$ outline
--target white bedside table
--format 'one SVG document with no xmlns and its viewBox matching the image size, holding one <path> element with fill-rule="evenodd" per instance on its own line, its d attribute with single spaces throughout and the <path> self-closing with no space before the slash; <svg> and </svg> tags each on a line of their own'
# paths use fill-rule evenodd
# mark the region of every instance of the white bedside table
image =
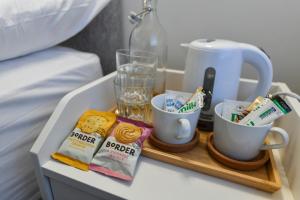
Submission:
<svg viewBox="0 0 300 200">
<path fill-rule="evenodd" d="M 57 107 L 32 148 L 31 151 L 40 188 L 44 199 L 50 200 L 55 199 L 70 199 L 74 200 L 81 199 L 89 200 L 100 199 L 135 199 L 140 200 L 161 199 L 165 200 L 170 199 L 174 200 L 191 199 L 254 200 L 292 200 L 300 198 L 300 173 L 292 167 L 297 164 L 296 168 L 300 168 L 300 159 L 293 154 L 300 150 L 299 145 L 294 145 L 296 141 L 300 143 L 300 137 L 296 138 L 295 132 L 300 132 L 300 103 L 293 99 L 287 98 L 294 111 L 289 115 L 280 119 L 275 125 L 285 128 L 289 133 L 291 138 L 291 142 L 284 152 L 274 151 L 274 156 L 280 171 L 281 179 L 283 184 L 281 189 L 273 194 L 264 192 L 217 178 L 143 157 L 139 161 L 133 182 L 129 183 L 105 176 L 92 171 L 86 172 L 73 168 L 55 161 L 50 158 L 50 154 L 57 150 L 64 139 L 72 129 L 77 120 L 82 113 L 89 108 L 93 108 L 102 110 L 106 110 L 114 106 L 113 81 L 116 74 L 115 72 L 70 93 L 63 98 Z M 176 90 L 180 89 L 183 71 L 167 70 L 167 88 Z M 241 79 L 239 98 L 243 99 L 255 88 L 255 81 Z M 289 91 L 288 87 L 282 83 L 273 83 L 272 91 Z M 288 181 L 293 182 L 290 188 Z M 285 171 L 283 167 L 288 170 L 293 171 Z"/>
</svg>

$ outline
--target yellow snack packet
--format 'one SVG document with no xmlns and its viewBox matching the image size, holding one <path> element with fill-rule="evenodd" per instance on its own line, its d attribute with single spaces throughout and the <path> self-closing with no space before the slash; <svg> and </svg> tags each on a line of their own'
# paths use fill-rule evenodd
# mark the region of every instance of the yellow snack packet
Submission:
<svg viewBox="0 0 300 200">
<path fill-rule="evenodd" d="M 87 171 L 89 167 L 88 167 L 92 159 L 94 154 L 98 149 L 104 141 L 107 135 L 108 135 L 109 129 L 113 126 L 116 121 L 116 114 L 109 112 L 103 112 L 95 110 L 88 110 L 79 119 L 75 128 L 68 136 L 64 141 L 60 147 L 58 151 L 52 154 L 52 158 L 61 162 L 85 171 Z"/>
</svg>

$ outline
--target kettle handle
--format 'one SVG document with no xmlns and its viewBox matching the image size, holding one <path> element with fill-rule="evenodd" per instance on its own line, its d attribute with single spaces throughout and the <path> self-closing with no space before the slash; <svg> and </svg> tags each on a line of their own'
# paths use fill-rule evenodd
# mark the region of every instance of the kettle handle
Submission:
<svg viewBox="0 0 300 200">
<path fill-rule="evenodd" d="M 266 96 L 271 86 L 273 77 L 273 71 L 272 64 L 270 60 L 266 54 L 257 47 L 249 44 L 246 44 L 242 43 L 241 45 L 242 53 L 244 61 L 245 62 L 253 66 L 258 72 L 258 83 L 255 90 L 253 94 L 250 95 L 247 99 L 247 101 L 252 101 L 258 96 Z"/>
</svg>

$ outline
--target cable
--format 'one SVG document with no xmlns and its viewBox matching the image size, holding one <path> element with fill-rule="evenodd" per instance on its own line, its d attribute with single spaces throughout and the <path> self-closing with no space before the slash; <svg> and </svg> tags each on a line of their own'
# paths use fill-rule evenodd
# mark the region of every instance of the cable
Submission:
<svg viewBox="0 0 300 200">
<path fill-rule="evenodd" d="M 292 97 L 298 100 L 299 102 L 300 100 L 300 95 L 297 94 L 292 92 L 277 92 L 271 95 L 274 96 L 287 96 Z"/>
</svg>

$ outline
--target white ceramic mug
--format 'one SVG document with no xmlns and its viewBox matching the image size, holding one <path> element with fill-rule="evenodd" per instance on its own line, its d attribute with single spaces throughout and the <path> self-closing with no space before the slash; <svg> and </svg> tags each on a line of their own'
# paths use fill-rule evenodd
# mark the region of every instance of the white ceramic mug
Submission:
<svg viewBox="0 0 300 200">
<path fill-rule="evenodd" d="M 161 94 L 152 98 L 151 102 L 152 108 L 152 117 L 154 129 L 155 134 L 157 138 L 164 142 L 171 144 L 182 144 L 190 142 L 193 138 L 197 124 L 200 113 L 200 109 L 194 112 L 190 113 L 173 113 L 165 111 L 163 109 L 165 98 L 165 94 Z"/>
<path fill-rule="evenodd" d="M 217 149 L 222 153 L 232 158 L 239 160 L 250 160 L 254 158 L 259 154 L 260 150 L 271 149 L 277 149 L 285 147 L 289 141 L 289 137 L 287 132 L 281 128 L 277 127 L 272 127 L 272 123 L 265 125 L 252 127 L 231 122 L 221 116 L 223 107 L 223 103 L 219 103 L 215 108 L 214 121 L 214 144 Z M 280 135 L 282 139 L 282 143 L 276 144 L 264 144 L 265 139 L 270 132 L 273 132 Z"/>
</svg>

